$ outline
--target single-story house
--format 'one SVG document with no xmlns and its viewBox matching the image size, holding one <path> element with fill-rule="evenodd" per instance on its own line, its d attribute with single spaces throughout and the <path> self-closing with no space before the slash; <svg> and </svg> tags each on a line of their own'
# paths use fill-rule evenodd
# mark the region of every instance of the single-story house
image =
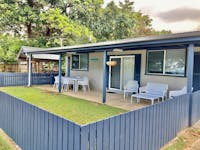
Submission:
<svg viewBox="0 0 200 150">
<path fill-rule="evenodd" d="M 48 71 L 58 71 L 58 67 L 57 67 L 50 69 L 51 68 L 50 66 L 51 62 L 58 62 L 59 58 L 59 56 L 54 54 L 33 54 L 32 57 L 32 72 L 39 73 L 43 73 L 44 71 L 44 64 L 47 64 L 48 66 Z M 27 56 L 23 50 L 24 49 L 21 49 L 18 54 L 17 57 L 18 64 L 22 65 L 23 63 L 23 71 L 21 68 L 21 72 L 27 72 L 28 70 L 28 61 Z"/>
<path fill-rule="evenodd" d="M 56 54 L 60 56 L 59 62 L 60 66 L 60 74 L 61 76 L 62 56 L 66 55 L 66 74 L 69 76 L 87 76 L 90 80 L 91 89 L 102 91 L 102 102 L 106 102 L 106 91 L 119 92 L 123 91 L 123 87 L 128 80 L 137 80 L 141 86 L 146 84 L 148 82 L 152 82 L 165 83 L 169 85 L 169 90 L 173 90 L 180 89 L 187 85 L 188 92 L 193 91 L 190 89 L 199 90 L 200 88 L 200 31 L 193 32 L 190 32 L 166 35 L 154 36 L 119 40 L 106 42 L 94 43 L 72 46 L 49 48 L 42 48 L 22 47 L 23 53 L 29 56 L 29 64 L 31 67 L 31 56 L 35 54 Z M 115 64 L 108 66 L 108 61 L 116 62 Z M 29 74 L 29 78 L 31 78 L 31 68 L 30 66 Z M 31 85 L 31 81 L 30 79 L 29 85 Z"/>
</svg>

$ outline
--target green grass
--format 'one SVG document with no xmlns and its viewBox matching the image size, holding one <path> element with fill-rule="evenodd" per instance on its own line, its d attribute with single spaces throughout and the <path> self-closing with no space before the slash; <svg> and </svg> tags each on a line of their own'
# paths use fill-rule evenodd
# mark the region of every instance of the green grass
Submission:
<svg viewBox="0 0 200 150">
<path fill-rule="evenodd" d="M 174 144 L 164 149 L 165 150 L 183 150 L 186 144 L 183 138 L 179 137 L 175 142 Z"/>
<path fill-rule="evenodd" d="M 0 134 L 0 150 L 13 150 L 13 149 L 9 142 L 5 139 L 4 135 Z"/>
<path fill-rule="evenodd" d="M 24 87 L 2 87 L 4 88 L 0 88 L 1 91 L 5 92 L 14 96 L 18 98 L 20 98 L 27 102 L 37 106 L 55 114 L 56 114 L 70 120 L 80 124 L 85 124 L 93 122 L 102 119 L 115 115 L 125 112 L 125 110 L 120 109 L 113 107 L 101 104 L 91 102 L 71 97 L 65 95 L 52 92 L 48 92 L 43 90 L 31 87 L 32 88 Z"/>
</svg>

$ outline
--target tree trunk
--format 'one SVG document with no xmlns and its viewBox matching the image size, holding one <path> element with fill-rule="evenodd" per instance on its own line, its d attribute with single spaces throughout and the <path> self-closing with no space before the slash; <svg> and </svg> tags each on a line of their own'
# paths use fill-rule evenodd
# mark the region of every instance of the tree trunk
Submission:
<svg viewBox="0 0 200 150">
<path fill-rule="evenodd" d="M 51 34 L 51 30 L 48 26 L 46 29 L 46 35 L 48 38 Z"/>
<path fill-rule="evenodd" d="M 33 24 L 29 23 L 25 26 L 27 26 L 27 32 L 28 38 L 31 38 L 32 36 L 32 25 Z"/>
</svg>

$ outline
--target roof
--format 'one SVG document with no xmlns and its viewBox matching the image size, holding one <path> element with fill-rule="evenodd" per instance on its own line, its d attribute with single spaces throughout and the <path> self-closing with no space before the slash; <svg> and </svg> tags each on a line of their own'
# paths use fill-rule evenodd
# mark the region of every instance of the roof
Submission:
<svg viewBox="0 0 200 150">
<path fill-rule="evenodd" d="M 152 36 L 136 38 L 120 40 L 111 41 L 95 43 L 86 44 L 73 46 L 58 47 L 50 48 L 42 48 L 28 47 L 24 46 L 21 48 L 25 54 L 37 54 L 41 53 L 45 54 L 46 53 L 53 54 L 57 53 L 74 52 L 94 52 L 103 51 L 107 50 L 108 51 L 112 50 L 116 48 L 120 48 L 124 50 L 146 49 L 151 49 L 163 47 L 172 47 L 170 46 L 179 47 L 186 47 L 187 45 L 192 43 L 196 45 L 200 45 L 200 31 L 195 31 L 193 32 L 189 32 L 173 34 L 156 36 Z"/>
<path fill-rule="evenodd" d="M 40 60 L 47 60 L 58 61 L 59 59 L 59 55 L 51 54 L 34 54 L 32 55 L 33 59 Z M 17 58 L 18 60 L 21 59 L 26 59 L 27 57 L 27 55 L 23 52 L 22 48 L 18 54 Z"/>
</svg>

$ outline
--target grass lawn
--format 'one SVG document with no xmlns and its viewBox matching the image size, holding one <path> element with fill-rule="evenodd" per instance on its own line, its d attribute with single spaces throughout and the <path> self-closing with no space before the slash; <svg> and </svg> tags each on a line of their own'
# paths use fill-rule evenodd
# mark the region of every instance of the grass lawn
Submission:
<svg viewBox="0 0 200 150">
<path fill-rule="evenodd" d="M 12 150 L 11 146 L 0 136 L 0 150 Z"/>
<path fill-rule="evenodd" d="M 14 145 L 13 142 L 12 144 L 10 140 L 4 132 L 0 129 L 0 150 L 14 150 Z"/>
<path fill-rule="evenodd" d="M 1 91 L 5 92 L 14 96 L 22 99 L 27 102 L 37 106 L 55 114 L 56 114 L 70 120 L 80 124 L 85 124 L 93 122 L 107 117 L 119 114 L 125 112 L 125 110 L 101 104 L 95 103 L 80 99 L 71 97 L 61 94 L 53 92 L 50 92 L 35 88 L 31 87 L 30 88 L 26 87 L 2 87 L 4 88 L 0 88 Z"/>
</svg>

